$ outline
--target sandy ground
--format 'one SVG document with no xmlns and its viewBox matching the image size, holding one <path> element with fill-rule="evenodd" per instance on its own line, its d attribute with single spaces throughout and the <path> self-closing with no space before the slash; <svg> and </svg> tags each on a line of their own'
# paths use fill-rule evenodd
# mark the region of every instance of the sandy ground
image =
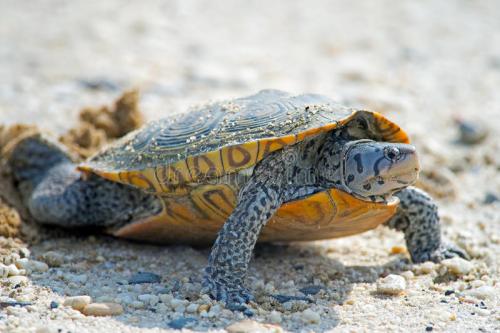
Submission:
<svg viewBox="0 0 500 333">
<path fill-rule="evenodd" d="M 323 93 L 345 104 L 380 111 L 406 128 L 420 152 L 425 171 L 421 184 L 438 198 L 445 235 L 468 250 L 472 265 L 410 265 L 404 252 L 402 235 L 382 227 L 358 236 L 336 240 L 285 246 L 260 246 L 251 265 L 248 284 L 258 297 L 253 320 L 275 325 L 230 327 L 229 331 L 332 331 L 345 332 L 399 331 L 500 332 L 499 288 L 500 228 L 500 166 L 498 134 L 500 130 L 500 4 L 495 1 L 303 1 L 144 1 L 125 4 L 121 1 L 61 1 L 27 2 L 0 0 L 0 124 L 31 123 L 61 134 L 75 124 L 80 107 L 109 104 L 125 89 L 136 87 L 142 92 L 141 108 L 148 120 L 183 111 L 190 105 L 210 100 L 248 95 L 264 88 Z M 2 261 L 8 265 L 24 257 L 44 261 L 30 272 L 14 272 L 10 278 L 1 278 L 0 332 L 161 332 L 184 320 L 193 330 L 222 330 L 245 317 L 223 309 L 220 305 L 198 295 L 199 278 L 210 250 L 180 246 L 166 247 L 139 244 L 97 235 L 78 235 L 40 230 L 41 241 L 25 246 L 0 237 Z M 125 311 L 117 316 L 96 317 L 84 315 L 62 304 L 67 296 L 90 295 L 94 301 L 120 303 Z M 481 144 L 465 145 L 458 143 L 457 116 L 487 125 L 490 135 Z M 377 292 L 377 280 L 389 274 L 401 275 L 407 282 L 402 293 L 394 297 Z M 271 293 L 304 297 L 304 287 L 322 289 L 309 300 L 280 303 L 265 297 Z M 161 282 L 131 285 L 128 280 L 140 270 L 160 275 Z M 6 306 L 11 301 L 32 303 L 23 307 Z"/>
</svg>

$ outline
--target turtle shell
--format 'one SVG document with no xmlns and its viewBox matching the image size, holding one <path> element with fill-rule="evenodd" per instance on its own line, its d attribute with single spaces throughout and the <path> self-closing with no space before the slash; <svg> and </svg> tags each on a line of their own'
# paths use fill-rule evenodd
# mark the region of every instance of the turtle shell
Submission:
<svg viewBox="0 0 500 333">
<path fill-rule="evenodd" d="M 249 175 L 253 166 L 271 152 L 345 125 L 354 126 L 359 137 L 381 141 L 409 143 L 408 136 L 399 127 L 378 113 L 342 107 L 326 97 L 312 94 L 293 96 L 277 90 L 265 90 L 251 96 L 202 106 L 187 113 L 151 122 L 144 127 L 130 134 L 78 167 L 82 170 L 98 174 L 107 179 L 138 187 L 155 194 L 161 199 L 164 208 L 156 215 L 109 230 L 114 236 L 164 243 L 192 243 L 204 244 L 212 242 L 225 221 L 236 205 L 239 187 L 229 176 L 236 173 Z M 337 189 L 331 189 L 282 205 L 260 233 L 259 241 L 292 241 L 326 239 L 354 234 L 371 229 L 386 221 L 395 213 L 398 202 L 397 198 L 388 203 L 376 203 L 363 201 Z"/>
<path fill-rule="evenodd" d="M 324 96 L 313 94 L 293 96 L 285 92 L 274 90 L 264 90 L 252 96 L 205 105 L 186 113 L 154 121 L 133 132 L 79 166 L 81 170 L 95 173 L 110 180 L 139 187 L 149 192 L 158 193 L 186 193 L 183 189 L 186 184 L 203 184 L 212 179 L 252 167 L 270 153 L 303 140 L 308 137 L 332 130 L 357 118 L 362 128 L 362 137 L 391 142 L 409 142 L 408 136 L 399 127 L 378 113 L 347 108 L 341 106 Z"/>
</svg>

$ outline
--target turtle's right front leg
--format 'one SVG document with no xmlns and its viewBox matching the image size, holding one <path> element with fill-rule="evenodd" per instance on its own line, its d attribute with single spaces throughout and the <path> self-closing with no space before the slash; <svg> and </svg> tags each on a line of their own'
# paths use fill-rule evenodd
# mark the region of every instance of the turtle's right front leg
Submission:
<svg viewBox="0 0 500 333">
<path fill-rule="evenodd" d="M 204 286 L 213 297 L 226 303 L 227 308 L 233 310 L 245 310 L 244 304 L 251 300 L 252 296 L 244 286 L 248 266 L 256 242 L 262 228 L 282 204 L 286 175 L 286 164 L 294 158 L 295 151 L 285 149 L 273 154 L 259 163 L 254 170 L 254 174 L 239 192 L 237 205 L 221 229 L 213 246 L 205 273 Z"/>
<path fill-rule="evenodd" d="M 244 285 L 248 265 L 256 242 L 262 228 L 281 204 L 279 192 L 274 187 L 268 187 L 264 184 L 257 186 L 251 182 L 240 192 L 238 204 L 220 231 L 210 254 L 208 266 L 205 272 L 204 285 L 215 299 L 225 302 L 228 309 L 235 310 L 245 310 L 244 304 L 253 298 Z"/>
</svg>

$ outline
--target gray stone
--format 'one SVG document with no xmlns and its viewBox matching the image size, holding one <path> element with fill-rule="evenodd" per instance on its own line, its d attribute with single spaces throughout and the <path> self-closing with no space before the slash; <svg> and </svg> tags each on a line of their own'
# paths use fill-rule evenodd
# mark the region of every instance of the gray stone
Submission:
<svg viewBox="0 0 500 333">
<path fill-rule="evenodd" d="M 154 273 L 148 272 L 139 272 L 135 274 L 128 280 L 129 285 L 130 284 L 135 284 L 154 283 L 158 283 L 161 281 L 161 277 L 158 275 Z"/>
</svg>

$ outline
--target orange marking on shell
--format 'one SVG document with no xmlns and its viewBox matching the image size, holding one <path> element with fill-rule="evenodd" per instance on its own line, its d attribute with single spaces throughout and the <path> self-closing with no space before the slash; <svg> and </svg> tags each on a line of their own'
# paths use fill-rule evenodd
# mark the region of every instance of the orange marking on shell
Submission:
<svg viewBox="0 0 500 333">
<path fill-rule="evenodd" d="M 341 123 L 340 121 L 338 125 L 337 123 L 332 123 L 321 127 L 309 129 L 297 134 L 297 142 L 303 141 L 306 138 L 314 136 L 331 130 L 337 127 Z"/>
<path fill-rule="evenodd" d="M 187 163 L 192 174 L 193 180 L 200 180 L 213 178 L 222 176 L 224 174 L 222 161 L 221 159 L 220 152 L 217 150 L 202 155 L 192 156 L 187 158 Z"/>
<path fill-rule="evenodd" d="M 221 184 L 215 185 L 205 185 L 199 186 L 191 191 L 190 195 L 193 203 L 202 215 L 203 214 L 208 218 L 212 220 L 218 221 L 227 219 L 233 210 L 236 204 L 236 194 L 232 188 L 229 185 Z"/>
<path fill-rule="evenodd" d="M 392 122 L 386 118 L 381 114 L 377 112 L 371 112 L 376 126 L 385 141 L 391 142 L 410 143 L 410 140 L 406 132 L 403 130 L 396 124 Z"/>
<path fill-rule="evenodd" d="M 163 198 L 163 209 L 159 214 L 136 221 L 117 229 L 111 229 L 107 231 L 117 237 L 160 243 L 171 243 L 206 244 L 215 237 L 221 225 L 212 221 L 207 219 L 196 210 L 187 196 L 173 197 Z"/>
<path fill-rule="evenodd" d="M 128 174 L 128 178 L 131 185 L 142 188 L 148 191 L 149 192 L 157 192 L 158 189 L 155 187 L 156 180 L 152 171 L 153 170 L 143 170 L 141 171 L 133 172 L 129 172 Z"/>
<path fill-rule="evenodd" d="M 90 165 L 83 164 L 78 168 L 85 172 L 93 172 L 107 179 L 150 189 L 154 186 L 155 192 L 182 195 L 189 192 L 183 184 L 191 182 L 197 182 L 202 184 L 209 179 L 215 178 L 253 166 L 261 160 L 268 154 L 284 147 L 301 141 L 308 137 L 314 136 L 332 130 L 349 122 L 361 112 L 370 116 L 383 139 L 390 142 L 410 143 L 408 136 L 403 130 L 379 113 L 366 111 L 353 111 L 350 115 L 339 121 L 330 123 L 320 127 L 308 129 L 302 132 L 281 137 L 268 138 L 249 142 L 240 145 L 223 147 L 219 150 L 196 156 L 190 156 L 185 160 L 179 161 L 169 166 L 163 166 L 151 169 L 151 174 L 148 173 L 150 169 L 134 171 L 135 175 L 130 179 L 129 171 L 118 172 L 95 169 Z M 141 173 L 145 174 L 145 178 L 135 176 Z M 250 161 L 247 162 L 248 157 L 245 153 L 250 154 Z"/>
<path fill-rule="evenodd" d="M 335 217 L 337 213 L 337 209 L 335 205 L 332 201 L 328 192 L 324 191 L 325 192 L 320 192 L 312 196 L 296 202 L 294 201 L 281 206 L 275 216 L 269 223 L 271 226 L 284 219 L 293 224 L 295 223 L 299 228 L 321 228 L 321 226 L 328 225 Z M 296 209 L 298 204 L 301 209 Z"/>
<path fill-rule="evenodd" d="M 366 202 L 356 198 L 344 192 L 335 189 L 317 193 L 301 200 L 289 202 L 281 206 L 264 228 L 258 241 L 296 241 L 317 240 L 342 237 L 359 233 L 372 229 L 385 222 L 395 214 L 399 202 L 396 200 L 387 204 Z M 187 194 L 183 196 L 164 197 L 165 209 L 160 215 L 132 223 L 118 230 L 112 232 L 115 236 L 161 243 L 209 244 L 215 240 L 217 234 L 236 204 L 236 196 L 233 189 L 226 185 L 217 185 L 218 189 L 225 193 L 225 197 L 209 194 L 210 201 L 203 196 L 211 186 L 206 185 L 207 189 L 201 191 L 195 196 Z"/>
<path fill-rule="evenodd" d="M 259 152 L 258 161 L 262 160 L 266 156 L 270 153 L 281 149 L 286 146 L 296 143 L 296 135 L 289 135 L 284 137 L 265 139 L 259 141 Z"/>
<path fill-rule="evenodd" d="M 335 238 L 356 234 L 372 229 L 385 222 L 396 213 L 397 201 L 387 204 L 366 202 L 356 198 L 345 192 L 334 189 L 317 193 L 302 200 L 294 201 L 284 204 L 277 212 L 261 233 L 260 241 L 288 241 L 315 240 Z M 312 225 L 310 221 L 315 221 Z"/>
<path fill-rule="evenodd" d="M 169 190 L 172 186 L 176 186 L 179 184 L 184 184 L 190 178 L 186 178 L 187 175 L 189 177 L 188 171 L 182 162 L 178 162 L 171 165 L 158 167 L 155 171 L 156 172 L 156 176 L 161 185 L 164 190 Z"/>
<path fill-rule="evenodd" d="M 92 172 L 106 179 L 117 182 L 122 182 L 120 178 L 120 177 L 119 173 L 115 172 L 109 172 L 101 170 L 89 170 Z"/>
<path fill-rule="evenodd" d="M 221 154 L 222 155 L 224 168 L 226 173 L 228 173 L 236 171 L 250 167 L 254 165 L 257 155 L 258 147 L 258 143 L 254 141 L 255 142 L 249 142 L 244 144 L 226 147 L 223 148 Z"/>
</svg>

